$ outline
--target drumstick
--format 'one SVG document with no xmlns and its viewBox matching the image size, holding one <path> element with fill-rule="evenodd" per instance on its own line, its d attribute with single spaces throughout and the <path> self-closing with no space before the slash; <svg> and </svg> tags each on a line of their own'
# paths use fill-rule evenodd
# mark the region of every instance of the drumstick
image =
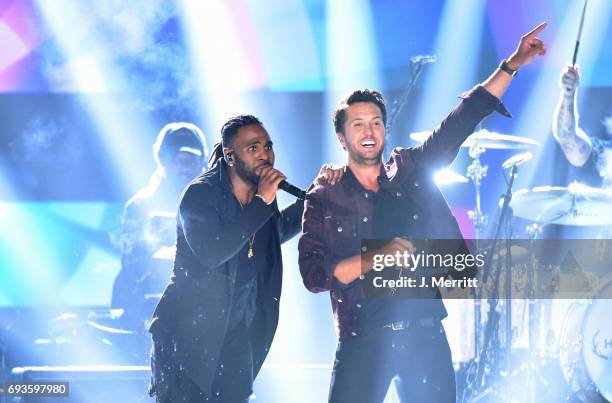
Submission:
<svg viewBox="0 0 612 403">
<path fill-rule="evenodd" d="M 580 42 L 582 32 L 585 18 L 586 8 L 588 0 L 585 0 L 584 3 L 583 9 L 577 37 L 574 52 L 572 61 L 572 65 L 575 66 L 576 64 L 577 58 Z"/>
</svg>

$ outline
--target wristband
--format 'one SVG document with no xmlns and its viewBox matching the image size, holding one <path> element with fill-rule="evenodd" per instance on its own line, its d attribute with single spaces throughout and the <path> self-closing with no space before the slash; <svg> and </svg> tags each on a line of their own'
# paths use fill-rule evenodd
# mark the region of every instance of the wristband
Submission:
<svg viewBox="0 0 612 403">
<path fill-rule="evenodd" d="M 517 74 L 518 70 L 518 69 L 515 70 L 510 68 L 507 63 L 507 60 L 505 59 L 503 60 L 502 60 L 499 66 L 499 69 L 505 72 L 513 77 Z"/>
</svg>

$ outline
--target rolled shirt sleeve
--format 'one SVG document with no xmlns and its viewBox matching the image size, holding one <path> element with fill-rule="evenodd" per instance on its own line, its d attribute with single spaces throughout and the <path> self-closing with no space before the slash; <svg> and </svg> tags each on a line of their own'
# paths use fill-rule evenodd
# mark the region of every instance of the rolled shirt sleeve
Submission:
<svg viewBox="0 0 612 403">
<path fill-rule="evenodd" d="M 459 98 L 474 108 L 481 114 L 488 114 L 494 110 L 506 117 L 511 118 L 512 116 L 505 106 L 502 101 L 490 93 L 481 85 L 477 85 L 471 89 L 461 94 Z"/>
</svg>

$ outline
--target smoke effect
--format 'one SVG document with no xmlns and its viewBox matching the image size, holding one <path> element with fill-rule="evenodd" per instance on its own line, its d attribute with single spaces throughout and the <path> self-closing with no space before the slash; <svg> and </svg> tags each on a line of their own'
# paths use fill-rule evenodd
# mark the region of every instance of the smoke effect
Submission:
<svg viewBox="0 0 612 403">
<path fill-rule="evenodd" d="M 77 161 L 82 150 L 81 144 L 76 136 L 66 132 L 66 122 L 61 119 L 55 120 L 46 117 L 36 116 L 27 123 L 23 131 L 8 144 L 11 159 L 16 165 L 22 168 L 16 173 L 23 188 L 36 189 L 48 179 L 49 167 L 53 167 L 60 172 L 69 172 Z"/>
<path fill-rule="evenodd" d="M 46 167 L 51 163 L 61 169 L 68 169 L 79 163 L 81 157 L 82 157 L 84 145 L 82 136 L 78 133 L 69 131 L 68 128 L 73 126 L 68 125 L 65 118 L 50 118 L 37 116 L 28 123 L 20 136 L 10 144 L 11 153 L 14 160 L 20 160 L 32 165 L 40 167 Z"/>
<path fill-rule="evenodd" d="M 612 149 L 610 148 L 602 147 L 597 162 L 597 166 L 600 175 L 602 179 L 602 186 L 606 188 L 612 189 Z M 610 144 L 612 144 L 612 114 L 605 117 L 602 122 L 606 128 L 607 134 Z"/>
<path fill-rule="evenodd" d="M 93 54 L 105 64 L 99 68 L 104 75 L 105 83 L 111 90 L 132 95 L 131 104 L 144 111 L 165 110 L 180 112 L 193 102 L 188 102 L 192 96 L 194 85 L 188 82 L 190 75 L 190 64 L 183 42 L 176 5 L 172 2 L 155 0 L 128 2 L 117 0 L 99 2 L 88 2 L 86 8 L 78 1 L 73 2 L 78 20 L 65 21 L 79 36 L 79 54 L 63 54 L 60 61 L 57 56 L 57 44 L 50 31 L 47 43 L 48 48 L 44 52 L 47 75 L 53 82 L 61 87 L 62 83 L 71 82 L 70 69 L 65 67 L 76 58 L 86 59 L 88 54 Z M 121 83 L 111 82 L 113 73 L 119 76 Z"/>
<path fill-rule="evenodd" d="M 608 115 L 605 119 L 604 117 L 603 123 L 606 129 L 607 133 L 609 137 L 612 137 L 612 114 L 610 115 Z"/>
<path fill-rule="evenodd" d="M 612 189 L 612 149 L 605 149 L 599 157 L 598 164 L 599 172 L 602 179 L 602 183 L 603 187 Z"/>
<path fill-rule="evenodd" d="M 186 108 L 190 107 L 193 103 L 195 85 L 191 85 L 188 81 L 190 78 L 189 61 L 183 47 L 167 41 L 156 45 L 135 56 L 117 60 L 127 77 L 131 77 L 136 80 L 131 82 L 131 89 L 137 93 L 140 109 L 148 112 L 160 109 L 167 110 L 173 110 L 179 114 Z"/>
<path fill-rule="evenodd" d="M 56 157 L 51 151 L 54 145 L 58 143 L 58 139 L 62 134 L 61 126 L 56 122 L 37 116 L 27 124 L 23 134 L 10 144 L 11 155 L 14 160 L 20 160 L 29 163 L 41 164 L 46 163 Z"/>
</svg>

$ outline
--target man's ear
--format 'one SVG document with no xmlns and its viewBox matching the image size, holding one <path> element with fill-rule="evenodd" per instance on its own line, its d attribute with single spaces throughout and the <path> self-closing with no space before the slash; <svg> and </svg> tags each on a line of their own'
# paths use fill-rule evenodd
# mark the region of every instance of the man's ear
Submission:
<svg viewBox="0 0 612 403">
<path fill-rule="evenodd" d="M 232 149 L 225 147 L 223 149 L 223 154 L 225 162 L 227 163 L 229 167 L 235 166 L 234 165 L 234 160 L 233 156 L 234 152 Z"/>
<path fill-rule="evenodd" d="M 343 149 L 344 150 L 346 151 L 347 150 L 346 143 L 346 139 L 343 133 L 339 133 L 337 132 L 336 134 L 337 138 L 341 145 Z"/>
</svg>

